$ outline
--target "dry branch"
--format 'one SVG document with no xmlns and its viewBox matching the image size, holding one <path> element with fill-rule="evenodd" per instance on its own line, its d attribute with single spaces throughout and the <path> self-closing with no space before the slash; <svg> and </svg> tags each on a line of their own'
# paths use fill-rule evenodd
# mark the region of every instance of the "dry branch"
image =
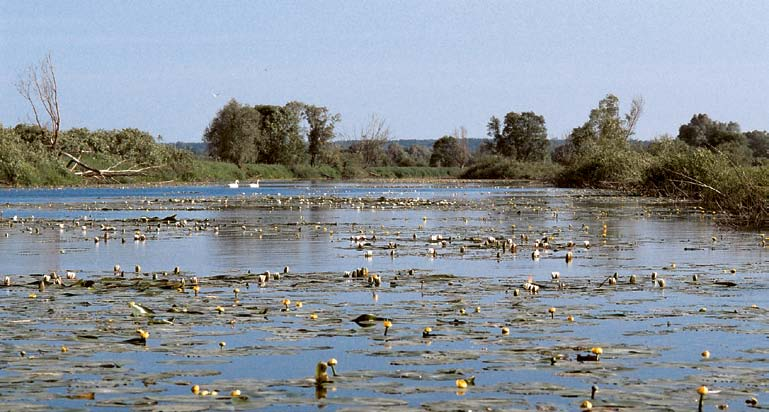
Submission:
<svg viewBox="0 0 769 412">
<path fill-rule="evenodd" d="M 36 124 L 42 130 L 46 131 L 51 134 L 48 138 L 48 144 L 53 147 L 57 144 L 59 134 L 61 121 L 59 108 L 58 89 L 53 62 L 49 53 L 40 63 L 37 67 L 32 66 L 28 68 L 25 75 L 19 78 L 16 84 L 17 90 L 21 95 L 29 104 L 33 112 Z M 48 117 L 49 121 L 44 123 L 41 118 L 40 110 L 38 108 L 39 103 Z"/>
<path fill-rule="evenodd" d="M 157 165 L 133 168 L 115 169 L 126 161 L 122 160 L 115 164 L 105 169 L 99 169 L 91 166 L 85 163 L 78 158 L 66 152 L 61 151 L 60 154 L 70 159 L 70 163 L 68 165 L 69 170 L 77 176 L 89 178 L 108 178 L 144 175 L 146 171 L 163 167 L 159 165 Z M 78 166 L 81 170 L 77 170 Z"/>
</svg>

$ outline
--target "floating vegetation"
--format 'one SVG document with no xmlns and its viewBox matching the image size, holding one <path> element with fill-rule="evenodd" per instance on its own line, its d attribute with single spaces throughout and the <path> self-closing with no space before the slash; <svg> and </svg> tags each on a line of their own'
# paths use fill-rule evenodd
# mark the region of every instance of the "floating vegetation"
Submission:
<svg viewBox="0 0 769 412">
<path fill-rule="evenodd" d="M 695 407 L 758 407 L 768 382 L 769 288 L 767 249 L 750 234 L 717 227 L 709 215 L 688 204 L 622 197 L 609 193 L 532 188 L 412 185 L 385 188 L 354 185 L 347 194 L 334 194 L 330 187 L 292 183 L 260 195 L 210 196 L 202 188 L 172 189 L 164 196 L 5 205 L 0 225 L 0 293 L 4 294 L 0 346 L 0 401 L 9 409 L 77 409 L 112 408 L 180 410 L 235 409 L 342 409 L 499 410 L 690 410 Z"/>
</svg>

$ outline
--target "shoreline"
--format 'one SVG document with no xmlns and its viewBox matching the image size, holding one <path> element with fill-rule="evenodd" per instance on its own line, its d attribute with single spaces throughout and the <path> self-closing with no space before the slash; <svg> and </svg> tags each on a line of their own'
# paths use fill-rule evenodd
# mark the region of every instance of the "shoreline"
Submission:
<svg viewBox="0 0 769 412">
<path fill-rule="evenodd" d="M 462 183 L 487 183 L 491 185 L 496 184 L 524 184 L 528 186 L 537 185 L 544 187 L 559 187 L 548 181 L 531 179 L 471 179 L 449 178 L 373 178 L 369 178 L 334 179 L 291 178 L 281 179 L 260 179 L 263 185 L 278 182 L 297 182 L 302 181 L 315 182 L 369 183 L 374 184 L 386 182 L 420 183 L 424 184 L 453 182 Z M 179 181 L 165 181 L 160 182 L 114 183 L 107 183 L 67 185 L 13 186 L 0 184 L 0 190 L 13 189 L 31 190 L 40 189 L 101 188 L 126 188 L 159 187 L 202 186 L 228 185 L 229 181 L 193 181 L 189 182 Z"/>
</svg>

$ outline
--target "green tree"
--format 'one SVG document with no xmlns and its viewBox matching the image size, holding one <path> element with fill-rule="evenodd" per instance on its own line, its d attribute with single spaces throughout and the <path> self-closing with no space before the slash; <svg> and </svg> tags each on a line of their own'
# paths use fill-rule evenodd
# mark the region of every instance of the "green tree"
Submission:
<svg viewBox="0 0 769 412">
<path fill-rule="evenodd" d="M 739 124 L 732 122 L 725 123 L 712 120 L 707 114 L 695 114 L 687 125 L 680 125 L 678 138 L 683 141 L 692 146 L 699 147 L 708 147 L 712 149 L 728 143 L 741 143 L 745 140 L 741 132 Z"/>
<path fill-rule="evenodd" d="M 386 147 L 385 151 L 387 158 L 387 165 L 397 166 L 408 167 L 416 166 L 416 163 L 409 154 L 403 147 L 403 146 L 396 142 L 390 142 Z"/>
<path fill-rule="evenodd" d="M 241 166 L 247 162 L 255 162 L 260 160 L 256 148 L 261 139 L 260 132 L 260 124 L 261 116 L 257 110 L 240 104 L 235 99 L 231 99 L 217 114 L 205 131 L 203 139 L 208 145 L 210 155 L 215 158 L 237 164 Z"/>
<path fill-rule="evenodd" d="M 433 145 L 432 154 L 430 158 L 430 166 L 437 167 L 463 167 L 468 159 L 467 152 L 456 137 L 446 135 L 435 141 Z"/>
<path fill-rule="evenodd" d="M 310 105 L 304 105 L 304 115 L 309 127 L 307 134 L 308 146 L 308 152 L 310 156 L 310 164 L 314 166 L 325 145 L 334 138 L 334 130 L 335 124 L 341 120 L 340 114 L 330 114 L 326 107 L 322 107 Z"/>
<path fill-rule="evenodd" d="M 769 158 L 769 132 L 765 131 L 754 130 L 745 133 L 745 135 L 748 147 L 751 149 L 754 158 Z"/>
<path fill-rule="evenodd" d="M 430 160 L 432 156 L 432 152 L 430 148 L 422 145 L 412 145 L 406 149 L 406 152 L 413 161 L 415 166 L 429 166 Z"/>
<path fill-rule="evenodd" d="M 493 139 L 494 151 L 499 154 L 522 161 L 543 161 L 547 153 L 547 131 L 544 117 L 533 112 L 518 113 L 510 112 L 505 115 L 503 126 L 500 120 L 493 116 L 487 124 L 488 135 Z"/>
<path fill-rule="evenodd" d="M 598 107 L 591 110 L 588 120 L 582 125 L 573 129 L 564 145 L 555 150 L 553 157 L 556 161 L 563 163 L 571 163 L 579 157 L 596 149 L 596 145 L 606 149 L 619 150 L 626 149 L 628 141 L 635 132 L 635 128 L 643 111 L 644 101 L 640 96 L 633 99 L 629 112 L 623 116 L 620 116 L 619 100 L 614 94 L 609 94 L 599 102 Z"/>
<path fill-rule="evenodd" d="M 264 163 L 277 163 L 289 165 L 303 162 L 305 147 L 301 134 L 301 111 L 296 110 L 291 106 L 258 105 L 253 108 L 260 114 L 260 143 L 256 148 L 260 161 Z"/>
<path fill-rule="evenodd" d="M 624 119 L 620 117 L 619 100 L 614 94 L 608 94 L 605 98 L 600 101 L 598 107 L 591 110 L 588 121 L 580 127 L 574 129 L 571 136 L 575 146 L 579 147 L 584 143 L 588 141 L 603 143 L 611 142 L 623 144 L 632 136 L 635 127 L 643 109 L 643 100 L 639 98 L 634 99 L 631 105 L 631 110 L 624 117 Z"/>
</svg>

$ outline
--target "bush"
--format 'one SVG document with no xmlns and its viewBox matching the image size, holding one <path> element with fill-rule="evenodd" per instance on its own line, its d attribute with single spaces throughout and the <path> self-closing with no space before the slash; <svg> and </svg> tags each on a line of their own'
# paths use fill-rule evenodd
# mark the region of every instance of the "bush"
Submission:
<svg viewBox="0 0 769 412">
<path fill-rule="evenodd" d="M 559 186 L 572 187 L 612 187 L 638 194 L 696 200 L 708 210 L 726 212 L 740 226 L 761 227 L 769 226 L 769 166 L 741 167 L 735 163 L 732 154 L 715 152 L 702 148 L 691 147 L 678 140 L 665 139 L 652 143 L 646 152 L 612 148 L 605 145 L 596 145 L 587 150 L 581 151 L 581 156 L 575 156 L 558 176 L 556 182 Z"/>
<path fill-rule="evenodd" d="M 585 147 L 580 150 L 580 154 L 573 157 L 570 162 L 557 174 L 555 181 L 558 186 L 573 187 L 627 188 L 635 186 L 641 178 L 645 154 L 609 144 L 600 144 L 588 143 L 590 147 Z"/>
<path fill-rule="evenodd" d="M 19 128 L 9 129 L 0 127 L 0 183 L 11 185 L 58 185 L 75 183 L 77 179 L 71 175 L 42 142 L 43 140 L 33 136 L 39 136 L 39 129 L 29 128 Z"/>
<path fill-rule="evenodd" d="M 522 162 L 505 157 L 496 155 L 488 155 L 475 160 L 473 164 L 459 176 L 466 179 L 519 179 L 532 180 L 551 181 L 556 175 L 560 169 L 559 165 L 548 162 Z"/>
<path fill-rule="evenodd" d="M 758 227 L 769 225 L 769 166 L 751 167 L 739 167 L 735 165 L 729 155 L 714 152 L 701 148 L 693 148 L 676 141 L 662 141 L 651 148 L 652 155 L 643 172 L 643 177 L 638 186 L 638 192 L 650 195 L 662 195 L 671 197 L 693 199 L 702 202 L 703 206 L 713 210 L 728 212 L 740 225 Z"/>
</svg>

